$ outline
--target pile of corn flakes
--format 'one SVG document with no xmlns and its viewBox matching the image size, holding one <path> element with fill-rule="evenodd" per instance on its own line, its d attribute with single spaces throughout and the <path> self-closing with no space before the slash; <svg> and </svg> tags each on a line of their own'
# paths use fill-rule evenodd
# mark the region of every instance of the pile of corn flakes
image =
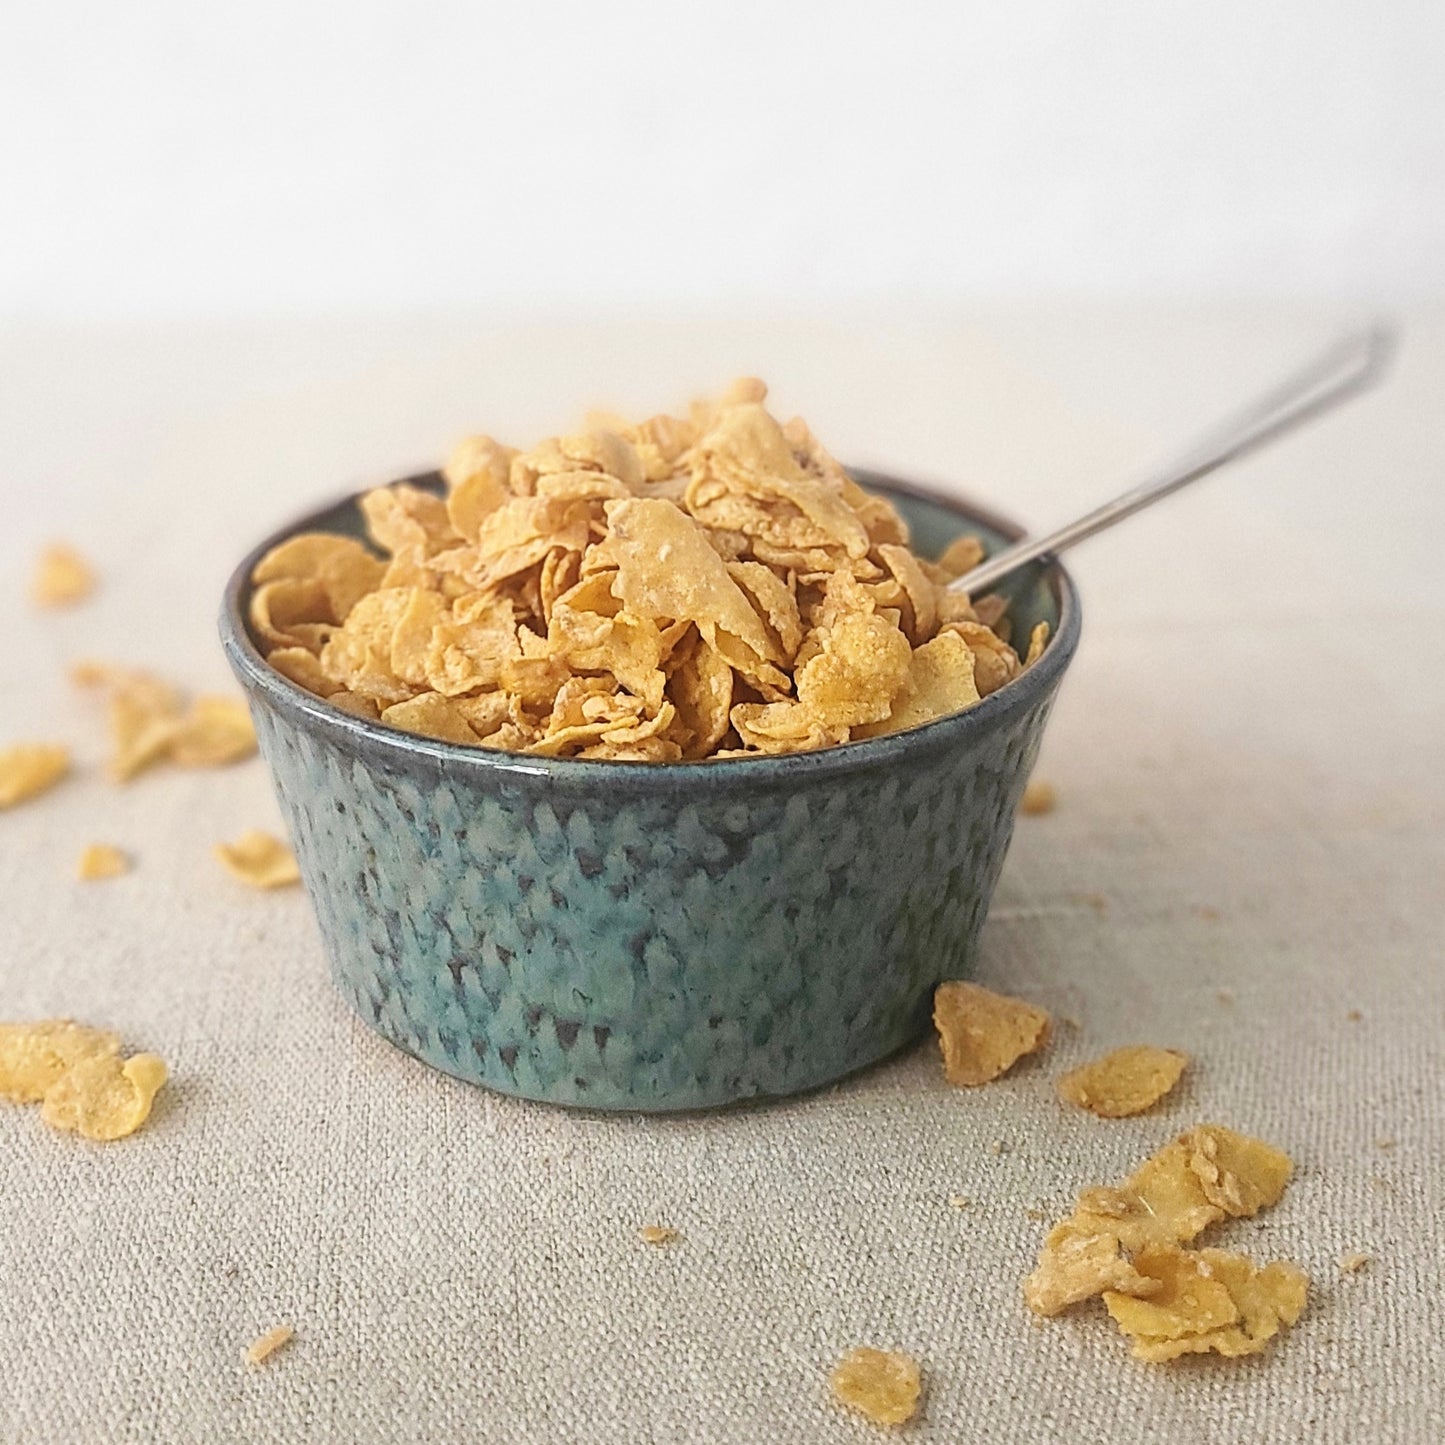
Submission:
<svg viewBox="0 0 1445 1445">
<path fill-rule="evenodd" d="M 372 491 L 360 504 L 370 537 L 386 560 L 353 539 L 321 533 L 297 535 L 271 550 L 254 569 L 250 623 L 271 664 L 294 682 L 347 711 L 428 737 L 549 756 L 661 762 L 807 751 L 910 728 L 977 703 L 1038 658 L 1048 636 L 1037 626 L 1021 662 L 997 598 L 970 599 L 945 587 L 983 556 L 977 538 L 961 538 L 934 564 L 912 554 L 904 522 L 890 503 L 859 488 L 799 419 L 781 426 L 764 407 L 764 384 L 747 378 L 684 418 L 663 415 L 635 424 L 611 417 L 521 454 L 479 435 L 460 444 L 445 467 L 446 497 L 403 484 Z"/>
</svg>

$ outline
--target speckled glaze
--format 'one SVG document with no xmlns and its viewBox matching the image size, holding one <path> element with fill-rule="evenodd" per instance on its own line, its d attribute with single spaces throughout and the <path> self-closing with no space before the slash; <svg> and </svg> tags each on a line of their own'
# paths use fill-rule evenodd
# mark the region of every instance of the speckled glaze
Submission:
<svg viewBox="0 0 1445 1445">
<path fill-rule="evenodd" d="M 286 535 L 316 528 L 360 534 L 354 498 L 285 529 L 246 559 L 229 583 L 222 618 L 223 644 L 249 701 L 339 988 L 364 1020 L 401 1048 L 443 1071 L 512 1095 L 589 1108 L 654 1111 L 701 1108 L 820 1087 L 900 1049 L 927 1028 L 934 985 L 971 972 L 981 925 L 1010 840 L 1016 807 L 1058 684 L 1079 637 L 1078 600 L 1061 568 L 1024 575 L 1013 590 L 1016 628 L 1046 617 L 1056 632 L 1039 664 L 974 709 L 911 732 L 811 754 L 710 763 L 654 765 L 543 759 L 431 741 L 336 712 L 265 665 L 243 623 L 255 558 Z M 860 472 L 863 483 L 888 492 L 909 518 L 918 550 L 934 554 L 960 531 L 978 531 L 997 543 L 1017 532 L 975 509 Z"/>
</svg>

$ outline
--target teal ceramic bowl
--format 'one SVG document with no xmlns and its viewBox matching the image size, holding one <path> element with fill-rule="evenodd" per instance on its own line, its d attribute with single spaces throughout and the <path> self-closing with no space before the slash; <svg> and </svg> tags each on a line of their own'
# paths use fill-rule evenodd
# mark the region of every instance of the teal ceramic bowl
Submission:
<svg viewBox="0 0 1445 1445">
<path fill-rule="evenodd" d="M 973 709 L 908 732 L 813 753 L 704 763 L 646 764 L 547 759 L 423 739 L 336 711 L 267 666 L 246 626 L 252 567 L 265 550 L 298 531 L 320 529 L 362 535 L 355 497 L 273 535 L 240 565 L 227 587 L 220 629 L 228 659 L 246 693 L 338 987 L 363 1020 L 396 1045 L 442 1071 L 508 1094 L 564 1105 L 637 1112 L 694 1109 L 793 1094 L 833 1082 L 914 1042 L 928 1028 L 934 986 L 972 971 L 982 925 L 1055 692 L 1078 642 L 1081 615 L 1073 585 L 1057 565 L 1021 573 L 1012 590 L 1015 629 L 1049 620 L 1054 636 L 1037 664 Z M 859 471 L 860 483 L 891 495 L 912 525 L 916 550 L 933 556 L 964 530 L 1001 545 L 1018 530 L 970 505 Z"/>
</svg>

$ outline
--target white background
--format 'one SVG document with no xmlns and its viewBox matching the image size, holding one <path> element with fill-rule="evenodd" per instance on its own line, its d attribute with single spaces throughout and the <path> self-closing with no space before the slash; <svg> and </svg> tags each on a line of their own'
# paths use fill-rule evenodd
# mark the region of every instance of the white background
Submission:
<svg viewBox="0 0 1445 1445">
<path fill-rule="evenodd" d="M 469 304 L 512 311 L 619 307 L 815 306 L 862 298 L 1314 295 L 1409 299 L 1445 292 L 1445 10 L 1437 0 L 1012 0 L 1005 4 L 423 4 L 51 0 L 7 8 L 0 39 L 0 316 L 220 315 Z"/>
</svg>

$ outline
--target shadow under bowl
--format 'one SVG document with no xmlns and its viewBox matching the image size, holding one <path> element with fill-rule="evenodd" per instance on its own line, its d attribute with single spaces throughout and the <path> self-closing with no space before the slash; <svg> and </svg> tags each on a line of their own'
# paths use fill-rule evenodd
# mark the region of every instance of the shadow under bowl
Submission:
<svg viewBox="0 0 1445 1445">
<path fill-rule="evenodd" d="M 934 986 L 972 972 L 978 939 L 1054 695 L 1078 642 L 1081 614 L 1073 583 L 1057 564 L 1025 569 L 1008 588 L 1016 637 L 1047 620 L 1053 635 L 1039 662 L 975 707 L 914 730 L 817 752 L 714 762 L 655 764 L 549 759 L 425 739 L 335 710 L 266 665 L 247 624 L 251 569 L 267 549 L 299 531 L 363 532 L 355 496 L 278 531 L 242 562 L 227 585 L 220 625 L 226 655 L 246 694 L 338 987 L 364 1021 L 397 1046 L 438 1069 L 507 1094 L 563 1105 L 637 1112 L 695 1109 L 802 1092 L 833 1082 L 914 1042 L 929 1025 Z M 916 551 L 932 557 L 962 532 L 978 532 L 991 552 L 1020 530 L 968 503 L 860 470 L 859 483 L 890 496 L 911 524 Z M 429 473 L 407 481 L 437 488 L 441 479 Z"/>
</svg>

